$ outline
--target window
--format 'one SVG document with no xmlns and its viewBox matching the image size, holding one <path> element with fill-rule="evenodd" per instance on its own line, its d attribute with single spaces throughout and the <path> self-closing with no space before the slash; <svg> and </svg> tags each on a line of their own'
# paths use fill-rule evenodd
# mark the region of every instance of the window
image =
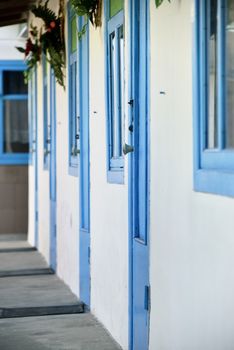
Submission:
<svg viewBox="0 0 234 350">
<path fill-rule="evenodd" d="M 44 169 L 48 169 L 49 160 L 48 160 L 50 152 L 50 131 L 48 107 L 48 67 L 45 55 L 43 55 L 42 60 L 43 80 L 43 125 L 44 133 L 43 137 L 44 151 L 44 155 L 43 159 L 44 165 Z"/>
<path fill-rule="evenodd" d="M 19 61 L 0 61 L 0 164 L 27 164 L 28 162 L 29 143 L 28 126 L 28 91 L 27 84 L 25 84 L 24 79 L 23 71 L 25 68 L 23 64 Z"/>
<path fill-rule="evenodd" d="M 195 190 L 225 195 L 234 196 L 234 0 L 197 0 L 196 7 L 196 57 L 194 75 L 195 87 L 194 91 L 195 97 L 194 109 L 195 117 Z"/>
<path fill-rule="evenodd" d="M 78 97 L 77 88 L 77 77 L 78 73 L 77 60 L 77 42 L 78 38 L 77 29 L 77 18 L 69 6 L 68 34 L 68 52 L 69 65 L 68 69 L 69 83 L 69 170 L 70 174 L 74 175 L 78 175 L 78 159 L 80 151 L 80 128 L 79 124 L 80 122 L 77 109 L 77 95 Z"/>
<path fill-rule="evenodd" d="M 124 28 L 123 24 L 124 20 L 123 5 L 123 0 L 111 0 L 107 2 L 106 12 L 107 26 L 106 44 L 107 46 L 107 60 L 106 64 L 107 68 L 107 115 L 108 123 L 107 127 L 108 141 L 107 164 L 107 174 L 108 182 L 115 183 L 123 183 L 124 167 L 124 161 L 122 151 L 123 124 L 124 110 L 123 105 L 124 107 Z"/>
</svg>

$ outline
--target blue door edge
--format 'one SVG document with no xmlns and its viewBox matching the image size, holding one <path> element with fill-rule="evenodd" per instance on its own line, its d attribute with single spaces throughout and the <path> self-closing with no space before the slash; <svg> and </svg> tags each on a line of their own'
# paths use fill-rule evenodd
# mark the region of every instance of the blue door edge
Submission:
<svg viewBox="0 0 234 350">
<path fill-rule="evenodd" d="M 90 278 L 90 170 L 89 166 L 90 162 L 90 151 L 89 128 L 89 26 L 88 26 L 85 34 L 79 42 L 78 55 L 80 55 L 78 59 L 78 68 L 79 72 L 78 75 L 79 79 L 77 82 L 79 85 L 78 89 L 79 93 L 79 97 L 78 100 L 80 104 L 77 109 L 80 115 L 80 151 L 79 182 L 79 200 L 80 214 L 79 218 L 80 222 L 79 227 L 79 271 L 80 275 L 79 282 L 79 288 L 80 298 L 85 304 L 88 309 L 90 306 L 90 291 L 91 287 Z M 86 19 L 78 17 L 78 28 L 82 28 Z M 83 201 L 85 191 L 83 186 L 87 186 L 87 193 L 88 197 L 87 202 Z M 88 223 L 84 224 L 83 219 L 85 212 L 86 211 Z M 83 152 L 83 148 L 87 148 L 86 160 Z M 82 94 L 83 88 L 86 92 L 85 99 Z M 84 80 L 87 84 L 84 88 L 83 84 Z M 88 172 L 84 175 L 85 170 Z M 84 117 L 86 119 L 84 124 Z"/>
<path fill-rule="evenodd" d="M 128 163 L 128 189 L 129 193 L 128 200 L 128 220 L 129 242 L 129 257 L 128 261 L 129 265 L 129 305 L 128 309 L 129 321 L 129 338 L 128 342 L 129 346 L 129 350 L 133 350 L 133 318 L 134 314 L 133 305 L 133 233 L 134 224 L 133 219 L 133 212 L 134 208 L 133 199 L 133 172 L 134 158 L 133 153 L 130 153 Z M 149 90 L 150 84 L 150 62 L 149 58 L 150 38 L 149 11 L 149 0 L 146 0 L 147 14 L 148 19 L 146 22 L 147 27 L 146 32 L 148 41 L 147 44 L 147 84 L 148 88 L 147 103 L 147 152 L 147 179 L 148 183 L 147 190 L 147 228 L 148 264 L 148 279 L 149 295 L 150 293 L 149 259 L 150 243 L 150 171 L 150 118 L 149 114 L 150 98 Z M 136 86 L 137 82 L 135 78 L 134 69 L 134 63 L 135 51 L 138 47 L 136 42 L 137 38 L 135 21 L 136 19 L 136 10 L 139 5 L 135 3 L 141 0 L 129 0 L 129 11 L 130 16 L 129 25 L 129 34 L 130 38 L 129 53 L 129 67 L 131 67 L 128 74 L 129 84 L 129 101 L 134 101 L 136 94 Z M 128 122 L 130 126 L 132 123 L 133 111 L 132 104 L 129 104 L 128 111 Z M 148 348 L 149 346 L 150 320 L 150 304 L 149 306 L 148 338 Z M 129 139 L 131 145 L 133 137 L 131 135 Z"/>
<path fill-rule="evenodd" d="M 56 271 L 57 263 L 57 204 L 57 189 L 56 184 L 57 180 L 56 175 L 56 83 L 54 73 L 51 69 L 50 74 L 50 121 L 51 133 L 50 137 L 51 143 L 50 166 L 50 176 L 49 180 L 50 192 L 50 198 L 49 196 L 50 202 L 50 265 L 53 270 Z M 52 181 L 55 181 L 55 201 L 51 197 Z M 52 167 L 54 167 L 54 178 L 53 176 Z"/>
<path fill-rule="evenodd" d="M 33 116 L 35 124 L 35 159 L 34 168 L 35 166 L 34 173 L 35 178 L 34 181 L 34 195 L 35 193 L 34 204 L 35 208 L 34 211 L 34 216 L 35 224 L 34 222 L 35 238 L 35 246 L 37 249 L 39 244 L 39 240 L 38 213 L 38 115 L 37 111 L 38 105 L 38 99 L 37 92 L 38 94 L 37 87 L 37 69 L 36 67 L 33 73 L 34 77 L 34 82 L 33 87 L 31 83 L 31 85 L 34 90 L 34 94 L 33 109 L 34 107 Z M 31 129 L 30 127 L 32 133 L 31 138 L 31 142 L 34 142 L 33 137 L 33 128 Z M 31 144 L 31 148 L 33 149 L 33 144 Z M 33 123 L 32 119 L 30 123 Z M 31 126 L 34 127 L 34 125 Z"/>
</svg>

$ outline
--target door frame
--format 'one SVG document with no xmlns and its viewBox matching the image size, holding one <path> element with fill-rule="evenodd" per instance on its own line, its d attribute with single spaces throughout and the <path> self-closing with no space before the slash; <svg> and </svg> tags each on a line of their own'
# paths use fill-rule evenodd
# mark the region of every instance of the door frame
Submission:
<svg viewBox="0 0 234 350">
<path fill-rule="evenodd" d="M 50 145 L 49 168 L 49 191 L 50 213 L 50 264 L 53 270 L 56 271 L 57 261 L 57 212 L 56 208 L 57 204 L 57 186 L 56 151 L 56 83 L 54 73 L 50 68 L 50 132 L 51 130 L 50 137 Z M 52 181 L 54 181 L 55 191 L 55 200 L 52 200 L 51 197 Z M 54 168 L 54 172 L 51 171 L 52 167 Z"/>
<path fill-rule="evenodd" d="M 39 248 L 38 247 L 38 190 L 38 126 L 37 99 L 37 68 L 35 68 L 32 74 L 32 78 L 30 81 L 30 95 L 31 95 L 29 100 L 30 102 L 29 106 L 30 110 L 30 117 L 29 121 L 30 129 L 30 152 L 29 163 L 33 166 L 34 170 L 34 235 L 35 247 Z"/>
<path fill-rule="evenodd" d="M 79 200 L 80 212 L 79 243 L 80 251 L 79 257 L 80 279 L 80 298 L 89 308 L 90 304 L 90 290 L 91 286 L 90 279 L 90 166 L 90 155 L 89 132 L 89 25 L 87 25 L 86 32 L 78 43 L 78 80 L 77 78 L 78 85 L 77 89 L 79 94 L 77 110 L 80 116 L 80 167 L 79 192 L 80 196 Z M 79 30 L 81 30 L 85 22 L 84 18 L 79 17 L 77 20 Z"/>
<path fill-rule="evenodd" d="M 129 193 L 128 198 L 128 204 L 129 212 L 128 216 L 129 230 L 129 349 L 133 350 L 133 338 L 134 334 L 133 329 L 134 314 L 133 301 L 134 292 L 133 285 L 133 250 L 134 228 L 134 213 L 135 209 L 134 204 L 134 189 L 135 185 L 134 180 L 134 169 L 135 159 L 139 160 L 139 152 L 136 156 L 135 151 L 129 155 L 128 188 Z M 135 72 L 136 61 L 138 46 L 138 34 L 136 31 L 136 20 L 137 22 L 136 12 L 138 8 L 140 0 L 129 0 L 129 46 L 129 72 L 129 114 L 128 122 L 130 126 L 133 123 L 134 113 L 138 113 L 138 105 L 134 107 L 134 100 L 136 100 L 137 96 L 136 88 L 138 84 L 138 80 Z M 146 168 L 147 170 L 147 185 L 146 222 L 147 227 L 146 231 L 147 243 L 147 262 L 148 282 L 150 281 L 149 274 L 149 257 L 150 243 L 149 236 L 150 214 L 150 136 L 150 120 L 149 116 L 150 96 L 149 92 L 150 82 L 150 62 L 149 57 L 150 49 L 149 51 L 150 43 L 150 26 L 149 22 L 150 18 L 150 0 L 145 0 L 147 8 L 146 30 L 147 40 L 147 64 L 146 73 L 147 95 L 146 118 L 147 128 L 146 126 L 147 138 L 146 142 L 147 146 Z M 133 146 L 134 137 L 138 132 L 134 124 L 134 132 L 129 134 L 129 144 Z M 149 303 L 148 316 L 150 320 L 150 288 L 147 297 L 147 303 Z M 149 347 L 149 321 L 148 324 L 148 333 L 147 344 Z"/>
</svg>

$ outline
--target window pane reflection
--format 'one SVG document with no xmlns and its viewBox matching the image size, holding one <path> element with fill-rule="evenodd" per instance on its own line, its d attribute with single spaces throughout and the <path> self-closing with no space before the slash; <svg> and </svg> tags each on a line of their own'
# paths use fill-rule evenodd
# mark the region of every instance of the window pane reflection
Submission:
<svg viewBox="0 0 234 350">
<path fill-rule="evenodd" d="M 6 94 L 27 94 L 28 92 L 28 88 L 26 83 L 25 85 L 23 71 L 4 71 L 3 74 L 3 93 Z"/>
<path fill-rule="evenodd" d="M 115 32 L 111 33 L 110 38 L 110 73 L 111 113 L 111 145 L 112 143 L 111 156 L 113 158 L 117 158 L 121 157 L 122 153 L 122 130 L 123 110 L 124 78 L 123 80 L 124 71 L 123 73 L 124 61 L 124 41 L 123 26 L 120 26 Z"/>
<path fill-rule="evenodd" d="M 27 100 L 4 100 L 4 139 L 3 148 L 5 153 L 27 153 L 29 149 L 28 138 L 28 111 Z"/>
<path fill-rule="evenodd" d="M 208 110 L 209 108 L 208 119 L 208 136 L 207 134 L 208 140 L 208 148 L 210 149 L 218 147 L 217 140 L 217 128 L 218 124 L 217 115 L 217 102 L 216 104 L 217 98 L 217 0 L 210 0 L 210 15 L 208 10 L 207 13 L 210 19 L 209 24 L 209 44 L 208 49 L 209 51 L 208 56 L 209 78 L 208 76 L 209 92 L 209 103 Z M 207 0 L 207 4 L 209 3 Z"/>
</svg>

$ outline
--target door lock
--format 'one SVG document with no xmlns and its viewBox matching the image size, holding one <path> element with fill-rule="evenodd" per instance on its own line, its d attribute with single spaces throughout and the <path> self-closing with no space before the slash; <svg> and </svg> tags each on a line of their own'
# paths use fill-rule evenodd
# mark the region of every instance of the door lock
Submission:
<svg viewBox="0 0 234 350">
<path fill-rule="evenodd" d="M 130 126 L 129 124 L 128 130 L 131 132 L 133 132 L 133 124 L 131 124 Z"/>
</svg>

